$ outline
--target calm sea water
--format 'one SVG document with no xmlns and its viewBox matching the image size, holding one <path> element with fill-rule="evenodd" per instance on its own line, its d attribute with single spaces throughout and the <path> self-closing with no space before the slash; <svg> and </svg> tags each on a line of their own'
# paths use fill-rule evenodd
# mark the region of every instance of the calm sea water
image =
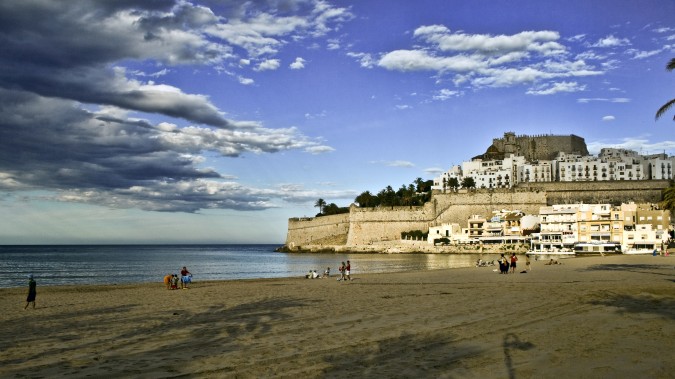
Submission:
<svg viewBox="0 0 675 379">
<path fill-rule="evenodd" d="M 0 246 L 0 288 L 25 286 L 28 274 L 33 274 L 40 286 L 72 284 L 98 284 L 160 282 L 166 273 L 178 273 L 185 265 L 193 275 L 193 281 L 291 277 L 302 277 L 311 269 L 321 273 L 328 266 L 334 276 L 341 261 L 351 260 L 353 275 L 372 273 L 466 267 L 473 266 L 478 256 L 469 254 L 455 254 L 451 255 L 431 254 L 297 254 L 273 252 L 278 245 L 154 245 L 60 246 Z M 484 255 L 483 260 L 497 260 L 497 256 Z"/>
</svg>

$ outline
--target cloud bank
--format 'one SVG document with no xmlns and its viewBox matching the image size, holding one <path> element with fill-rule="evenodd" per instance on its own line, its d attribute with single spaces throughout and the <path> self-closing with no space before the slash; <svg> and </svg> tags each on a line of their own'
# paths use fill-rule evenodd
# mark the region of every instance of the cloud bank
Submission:
<svg viewBox="0 0 675 379">
<path fill-rule="evenodd" d="M 275 200 L 292 200 L 296 191 L 250 188 L 237 183 L 234 178 L 203 166 L 205 153 L 234 158 L 247 153 L 274 153 L 297 149 L 313 154 L 333 151 L 319 140 L 307 137 L 294 127 L 266 128 L 259 122 L 226 118 L 226 113 L 206 95 L 185 92 L 178 87 L 153 81 L 170 73 L 173 68 L 211 69 L 235 76 L 234 84 L 252 85 L 256 82 L 245 73 L 278 70 L 282 62 L 275 56 L 290 41 L 322 37 L 352 18 L 350 11 L 319 0 L 224 3 L 211 8 L 184 1 L 27 0 L 0 3 L 0 106 L 0 191 L 48 190 L 51 199 L 102 205 L 114 208 L 135 208 L 157 211 L 195 212 L 204 209 L 256 210 L 276 207 Z M 142 114 L 176 121 L 153 122 Z M 299 68 L 305 63 L 299 57 L 292 68 Z"/>
</svg>

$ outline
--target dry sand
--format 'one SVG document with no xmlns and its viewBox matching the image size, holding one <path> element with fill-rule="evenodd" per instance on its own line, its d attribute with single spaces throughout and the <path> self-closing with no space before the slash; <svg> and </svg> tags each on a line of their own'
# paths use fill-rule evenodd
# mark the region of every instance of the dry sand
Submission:
<svg viewBox="0 0 675 379">
<path fill-rule="evenodd" d="M 500 275 L 485 267 L 390 274 L 370 274 L 356 271 L 353 282 L 299 278 L 192 283 L 192 289 L 168 291 L 159 284 L 102 286 L 38 287 L 37 309 L 23 310 L 26 289 L 0 289 L 1 327 L 0 377 L 131 377 L 154 378 L 177 377 L 247 378 L 251 377 L 450 378 L 672 378 L 675 374 L 675 257 L 629 256 L 562 259 L 563 265 L 548 266 L 542 261 L 534 262 L 531 273 Z"/>
</svg>

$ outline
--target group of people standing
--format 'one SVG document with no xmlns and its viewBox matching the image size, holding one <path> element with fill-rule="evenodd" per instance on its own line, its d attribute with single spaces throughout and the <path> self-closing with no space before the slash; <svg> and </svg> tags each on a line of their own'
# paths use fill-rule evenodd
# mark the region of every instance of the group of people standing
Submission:
<svg viewBox="0 0 675 379">
<path fill-rule="evenodd" d="M 192 274 L 188 270 L 184 265 L 180 272 L 180 279 L 177 274 L 173 274 L 169 273 L 164 278 L 164 283 L 167 289 L 171 290 L 172 289 L 179 289 L 179 284 L 181 289 L 188 289 L 190 284 L 192 280 Z"/>
<path fill-rule="evenodd" d="M 351 273 L 351 265 L 349 260 L 348 259 L 346 265 L 344 261 L 340 265 L 339 269 L 341 276 L 336 280 L 341 281 L 352 280 L 350 275 Z"/>
<path fill-rule="evenodd" d="M 499 262 L 500 270 L 500 274 L 508 274 L 509 272 L 514 273 L 516 272 L 518 258 L 514 252 L 509 258 L 505 257 L 502 253 Z M 531 265 L 530 261 L 529 254 L 526 254 L 526 270 L 528 271 L 531 270 Z"/>
</svg>

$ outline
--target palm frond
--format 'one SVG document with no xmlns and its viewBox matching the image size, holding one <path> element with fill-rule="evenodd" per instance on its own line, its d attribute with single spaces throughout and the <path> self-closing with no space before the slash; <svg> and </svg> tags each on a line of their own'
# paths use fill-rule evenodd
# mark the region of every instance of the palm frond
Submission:
<svg viewBox="0 0 675 379">
<path fill-rule="evenodd" d="M 666 67 L 667 70 L 670 71 L 674 70 L 675 68 L 675 58 L 672 58 L 668 63 Z"/>
<path fill-rule="evenodd" d="M 674 105 L 675 105 L 675 99 L 673 99 L 669 101 L 661 107 L 659 109 L 656 114 L 655 118 L 658 120 L 664 114 Z M 674 119 L 675 121 L 675 116 Z"/>
</svg>

